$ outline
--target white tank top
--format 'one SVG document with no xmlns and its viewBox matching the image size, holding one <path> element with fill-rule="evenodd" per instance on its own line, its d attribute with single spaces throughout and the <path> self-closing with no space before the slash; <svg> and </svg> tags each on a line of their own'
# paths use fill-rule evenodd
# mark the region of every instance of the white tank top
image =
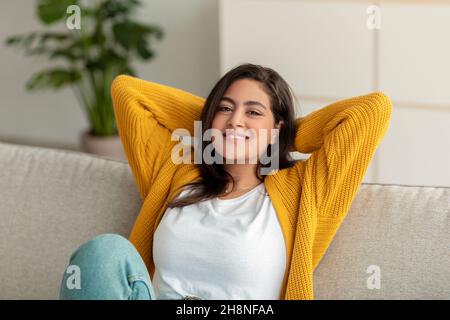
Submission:
<svg viewBox="0 0 450 320">
<path fill-rule="evenodd" d="M 157 299 L 182 299 L 189 295 L 207 300 L 216 299 L 248 299 L 275 300 L 279 299 L 286 265 L 286 249 L 283 234 L 276 214 L 263 182 L 246 193 L 233 199 L 222 199 L 216 198 L 180 208 L 167 208 L 154 234 L 153 247 L 153 256 L 155 267 L 155 273 L 152 281 Z M 192 189 L 188 188 L 181 192 L 180 198 L 190 193 Z"/>
</svg>

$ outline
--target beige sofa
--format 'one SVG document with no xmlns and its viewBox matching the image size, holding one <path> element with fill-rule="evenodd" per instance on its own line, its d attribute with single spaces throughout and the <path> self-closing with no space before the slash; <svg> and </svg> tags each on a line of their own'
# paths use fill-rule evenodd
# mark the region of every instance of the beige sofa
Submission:
<svg viewBox="0 0 450 320">
<path fill-rule="evenodd" d="M 0 275 L 0 299 L 57 299 L 61 276 L 70 255 L 81 243 L 100 233 L 116 233 L 127 236 L 142 205 L 128 164 L 77 152 L 4 143 L 0 143 Z M 370 184 L 363 183 L 360 188 L 349 212 L 326 254 L 314 273 L 314 291 L 316 299 L 450 299 L 450 188 Z"/>
</svg>

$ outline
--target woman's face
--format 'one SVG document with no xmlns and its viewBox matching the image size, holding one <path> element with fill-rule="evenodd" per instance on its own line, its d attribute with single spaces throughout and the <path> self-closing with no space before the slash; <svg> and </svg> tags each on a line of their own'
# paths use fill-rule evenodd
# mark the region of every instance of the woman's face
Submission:
<svg viewBox="0 0 450 320">
<path fill-rule="evenodd" d="M 276 136 L 271 136 L 277 133 L 275 128 L 279 128 L 279 124 L 275 125 L 275 121 L 270 104 L 270 98 L 260 86 L 264 85 L 257 81 L 250 79 L 239 79 L 232 83 L 223 96 L 216 110 L 212 125 L 212 129 L 216 129 L 219 131 L 213 131 L 212 142 L 216 151 L 224 157 L 224 163 L 235 163 L 238 159 L 240 163 L 252 163 L 256 164 L 261 155 L 265 152 L 269 144 L 275 142 Z M 244 135 L 245 139 L 240 139 L 233 136 L 233 132 L 237 135 Z"/>
</svg>

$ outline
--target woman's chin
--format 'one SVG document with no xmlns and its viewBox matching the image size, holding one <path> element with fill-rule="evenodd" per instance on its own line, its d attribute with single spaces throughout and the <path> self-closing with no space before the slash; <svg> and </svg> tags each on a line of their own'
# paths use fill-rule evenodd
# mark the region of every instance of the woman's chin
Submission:
<svg viewBox="0 0 450 320">
<path fill-rule="evenodd" d="M 225 157 L 224 160 L 224 164 L 256 164 L 258 163 L 256 159 L 247 157 Z"/>
</svg>

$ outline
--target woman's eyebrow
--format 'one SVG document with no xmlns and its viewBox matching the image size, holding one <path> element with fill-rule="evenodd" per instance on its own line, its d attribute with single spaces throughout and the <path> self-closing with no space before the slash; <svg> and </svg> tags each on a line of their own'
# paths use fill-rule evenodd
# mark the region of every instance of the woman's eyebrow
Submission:
<svg viewBox="0 0 450 320">
<path fill-rule="evenodd" d="M 263 107 L 265 109 L 267 109 L 263 104 L 257 101 L 249 100 L 244 102 L 244 105 L 248 106 L 255 105 Z M 236 105 L 235 101 L 232 98 L 224 96 L 224 97 L 221 98 L 221 100 L 224 100 L 229 102 L 233 104 L 234 105 Z"/>
</svg>

